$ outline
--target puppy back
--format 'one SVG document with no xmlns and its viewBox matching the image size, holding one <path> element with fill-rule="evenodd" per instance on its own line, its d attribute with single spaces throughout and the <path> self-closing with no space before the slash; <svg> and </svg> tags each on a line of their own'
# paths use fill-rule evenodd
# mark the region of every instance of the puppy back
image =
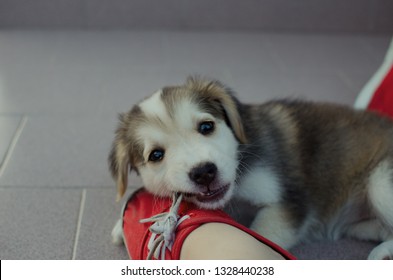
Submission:
<svg viewBox="0 0 393 280">
<path fill-rule="evenodd" d="M 285 200 L 294 204 L 305 204 L 318 213 L 320 217 L 328 219 L 341 207 L 351 199 L 358 200 L 364 200 L 368 175 L 382 160 L 388 157 L 393 158 L 393 124 L 391 120 L 371 112 L 353 110 L 349 107 L 326 103 L 316 103 L 293 100 L 277 100 L 258 106 L 250 106 L 246 109 L 251 127 L 257 127 L 257 133 L 264 145 L 270 145 L 273 152 L 268 156 L 276 166 L 276 170 L 281 170 L 279 175 L 286 185 L 290 188 L 284 196 Z M 274 135 L 266 136 L 264 129 L 270 130 Z"/>
</svg>

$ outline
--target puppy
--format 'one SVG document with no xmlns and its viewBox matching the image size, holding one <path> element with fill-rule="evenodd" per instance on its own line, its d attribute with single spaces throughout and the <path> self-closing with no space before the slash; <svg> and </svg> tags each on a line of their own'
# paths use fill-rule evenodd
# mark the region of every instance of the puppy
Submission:
<svg viewBox="0 0 393 280">
<path fill-rule="evenodd" d="M 289 100 L 278 100 L 259 105 L 242 104 L 235 98 L 233 92 L 218 81 L 209 81 L 190 77 L 184 85 L 165 87 L 120 116 L 120 121 L 109 157 L 110 170 L 117 183 L 118 198 L 122 197 L 126 189 L 129 170 L 135 170 L 141 177 L 147 190 L 159 196 L 169 196 L 174 192 L 182 192 L 186 199 L 203 208 L 223 208 L 234 196 L 244 199 L 258 208 L 251 228 L 286 249 L 290 249 L 301 242 L 324 238 L 335 240 L 343 236 L 382 242 L 369 254 L 369 259 L 393 259 L 393 121 L 370 112 L 358 111 L 338 105 Z"/>
</svg>

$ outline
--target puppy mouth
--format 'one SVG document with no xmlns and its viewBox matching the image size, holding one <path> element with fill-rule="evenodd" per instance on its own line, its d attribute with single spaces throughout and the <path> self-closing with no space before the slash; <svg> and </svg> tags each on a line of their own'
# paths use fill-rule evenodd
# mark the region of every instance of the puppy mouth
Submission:
<svg viewBox="0 0 393 280">
<path fill-rule="evenodd" d="M 230 186 L 230 183 L 219 188 L 213 189 L 207 188 L 206 191 L 195 193 L 185 193 L 185 197 L 189 198 L 193 198 L 202 203 L 211 203 L 216 202 L 220 200 L 224 197 L 228 190 Z"/>
</svg>

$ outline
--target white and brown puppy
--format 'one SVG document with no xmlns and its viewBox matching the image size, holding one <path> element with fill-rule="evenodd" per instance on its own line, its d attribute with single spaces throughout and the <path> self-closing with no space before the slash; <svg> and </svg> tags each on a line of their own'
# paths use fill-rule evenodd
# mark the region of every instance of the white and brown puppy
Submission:
<svg viewBox="0 0 393 280">
<path fill-rule="evenodd" d="M 120 122 L 109 158 L 111 172 L 117 182 L 119 198 L 125 193 L 129 169 L 134 170 L 141 176 L 146 188 L 158 196 L 169 196 L 174 192 L 184 193 L 187 199 L 204 208 L 221 208 L 233 197 L 237 196 L 260 208 L 251 226 L 256 231 L 287 249 L 299 243 L 318 238 L 336 239 L 346 236 L 383 242 L 368 255 L 370 259 L 393 259 L 393 122 L 370 112 L 358 111 L 342 106 L 298 101 L 280 100 L 258 105 L 241 104 L 233 95 L 232 91 L 217 81 L 207 81 L 189 77 L 184 85 L 166 87 L 134 106 L 129 112 L 120 115 Z"/>
</svg>

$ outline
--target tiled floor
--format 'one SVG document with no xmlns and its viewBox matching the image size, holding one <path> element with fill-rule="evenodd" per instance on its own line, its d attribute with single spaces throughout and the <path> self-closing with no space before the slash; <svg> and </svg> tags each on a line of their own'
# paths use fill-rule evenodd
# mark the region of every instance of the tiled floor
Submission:
<svg viewBox="0 0 393 280">
<path fill-rule="evenodd" d="M 358 92 L 380 64 L 391 36 L 351 35 L 226 33 L 134 32 L 32 32 L 0 31 L 0 259 L 127 259 L 126 249 L 111 244 L 110 233 L 122 205 L 115 203 L 115 188 L 107 169 L 106 159 L 113 135 L 117 113 L 129 109 L 132 104 L 164 85 L 181 83 L 188 74 L 200 74 L 220 79 L 236 90 L 240 99 L 247 102 L 259 102 L 278 97 L 296 97 L 337 102 L 352 105 Z M 141 183 L 134 176 L 132 185 L 137 186 Z"/>
</svg>

